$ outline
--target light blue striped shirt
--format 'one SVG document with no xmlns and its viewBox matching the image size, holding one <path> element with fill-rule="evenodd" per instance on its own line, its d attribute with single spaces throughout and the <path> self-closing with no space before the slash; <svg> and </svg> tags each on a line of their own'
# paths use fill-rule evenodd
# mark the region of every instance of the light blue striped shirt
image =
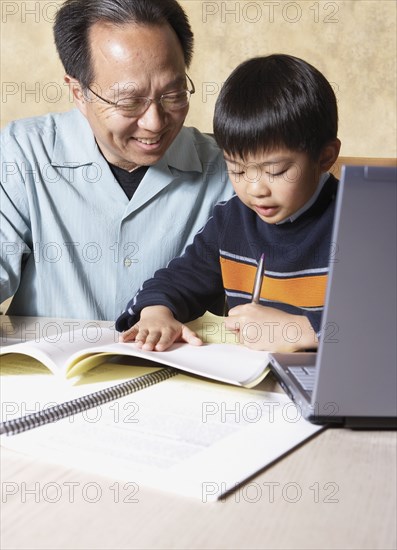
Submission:
<svg viewBox="0 0 397 550">
<path fill-rule="evenodd" d="M 54 114 L 13 122 L 1 134 L 1 263 L 0 268 L 1 302 L 14 295 L 8 314 L 88 319 L 115 319 L 144 281 L 152 276 L 157 268 L 163 267 L 175 256 L 180 255 L 209 217 L 216 202 L 230 198 L 233 193 L 221 153 L 212 139 L 191 128 L 183 128 L 163 158 L 147 171 L 132 199 L 128 200 L 99 150 L 87 121 L 76 109 L 66 113 Z"/>
</svg>

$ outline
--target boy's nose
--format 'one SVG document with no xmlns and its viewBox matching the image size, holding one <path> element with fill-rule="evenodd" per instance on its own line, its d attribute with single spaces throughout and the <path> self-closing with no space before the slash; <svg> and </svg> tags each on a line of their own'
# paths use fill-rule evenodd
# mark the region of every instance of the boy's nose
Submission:
<svg viewBox="0 0 397 550">
<path fill-rule="evenodd" d="M 265 197 L 270 195 L 271 191 L 269 187 L 265 182 L 264 178 L 257 178 L 248 182 L 247 187 L 247 192 L 250 196 L 257 197 Z"/>
</svg>

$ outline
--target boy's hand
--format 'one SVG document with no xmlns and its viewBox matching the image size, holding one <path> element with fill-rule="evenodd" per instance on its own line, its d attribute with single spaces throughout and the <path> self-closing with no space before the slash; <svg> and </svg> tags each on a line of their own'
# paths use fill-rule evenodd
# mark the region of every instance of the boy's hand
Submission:
<svg viewBox="0 0 397 550">
<path fill-rule="evenodd" d="M 122 333 L 121 338 L 123 342 L 135 341 L 140 349 L 151 351 L 163 351 L 167 349 L 176 341 L 183 341 L 193 345 L 201 345 L 202 341 L 196 334 L 186 326 L 176 320 L 171 311 L 166 306 L 150 306 L 142 310 L 139 322 L 126 331 Z"/>
<path fill-rule="evenodd" d="M 239 336 L 240 342 L 250 348 L 258 350 L 285 352 L 317 348 L 318 342 L 316 335 L 308 319 L 304 316 L 293 315 L 274 308 L 251 303 L 234 307 L 229 312 L 229 317 L 225 317 L 225 325 L 227 329 L 235 331 Z"/>
</svg>

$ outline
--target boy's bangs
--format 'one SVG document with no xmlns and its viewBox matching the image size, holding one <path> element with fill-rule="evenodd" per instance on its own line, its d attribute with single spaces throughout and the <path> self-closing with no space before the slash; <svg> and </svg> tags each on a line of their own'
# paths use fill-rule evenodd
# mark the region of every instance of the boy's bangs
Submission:
<svg viewBox="0 0 397 550">
<path fill-rule="evenodd" d="M 287 148 L 291 150 L 300 150 L 303 144 L 299 138 L 299 131 L 293 132 L 290 140 L 286 138 L 284 129 L 286 125 L 286 121 L 279 120 L 280 117 L 274 116 L 274 113 L 262 113 L 251 116 L 226 116 L 222 122 L 218 121 L 214 128 L 214 136 L 220 148 L 228 155 L 233 158 L 239 158 L 246 161 L 248 156 L 277 150 Z"/>
</svg>

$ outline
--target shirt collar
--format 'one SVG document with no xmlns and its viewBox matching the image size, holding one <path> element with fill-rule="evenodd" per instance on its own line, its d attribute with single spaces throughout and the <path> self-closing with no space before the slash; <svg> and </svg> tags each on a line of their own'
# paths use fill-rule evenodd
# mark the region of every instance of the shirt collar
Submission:
<svg viewBox="0 0 397 550">
<path fill-rule="evenodd" d="M 73 109 L 66 113 L 62 113 L 58 115 L 55 141 L 51 161 L 52 166 L 66 166 L 71 167 L 76 166 L 89 165 L 98 160 L 98 155 L 102 156 L 97 145 L 91 128 L 88 122 L 78 109 Z"/>
<path fill-rule="evenodd" d="M 191 133 L 188 128 L 183 127 L 165 154 L 162 160 L 166 164 L 181 171 L 194 171 L 202 173 L 203 171 L 203 167 L 198 154 L 195 141 L 193 138 Z"/>
<path fill-rule="evenodd" d="M 276 225 L 280 225 L 289 222 L 294 222 L 298 218 L 305 212 L 314 204 L 322 190 L 322 189 L 330 174 L 326 172 L 321 175 L 321 176 L 316 190 L 312 196 L 300 209 L 290 216 L 281 221 L 276 223 Z"/>
<path fill-rule="evenodd" d="M 104 159 L 98 147 L 92 130 L 86 118 L 82 115 L 78 109 L 74 109 L 66 113 L 62 113 L 62 122 L 57 128 L 57 130 L 51 164 L 55 166 L 66 166 L 70 167 L 82 165 L 88 165 L 98 161 L 98 155 Z M 163 157 L 157 164 L 162 167 L 171 166 L 182 171 L 190 171 L 203 172 L 203 167 L 197 152 L 195 142 L 187 128 L 183 127 Z"/>
</svg>

